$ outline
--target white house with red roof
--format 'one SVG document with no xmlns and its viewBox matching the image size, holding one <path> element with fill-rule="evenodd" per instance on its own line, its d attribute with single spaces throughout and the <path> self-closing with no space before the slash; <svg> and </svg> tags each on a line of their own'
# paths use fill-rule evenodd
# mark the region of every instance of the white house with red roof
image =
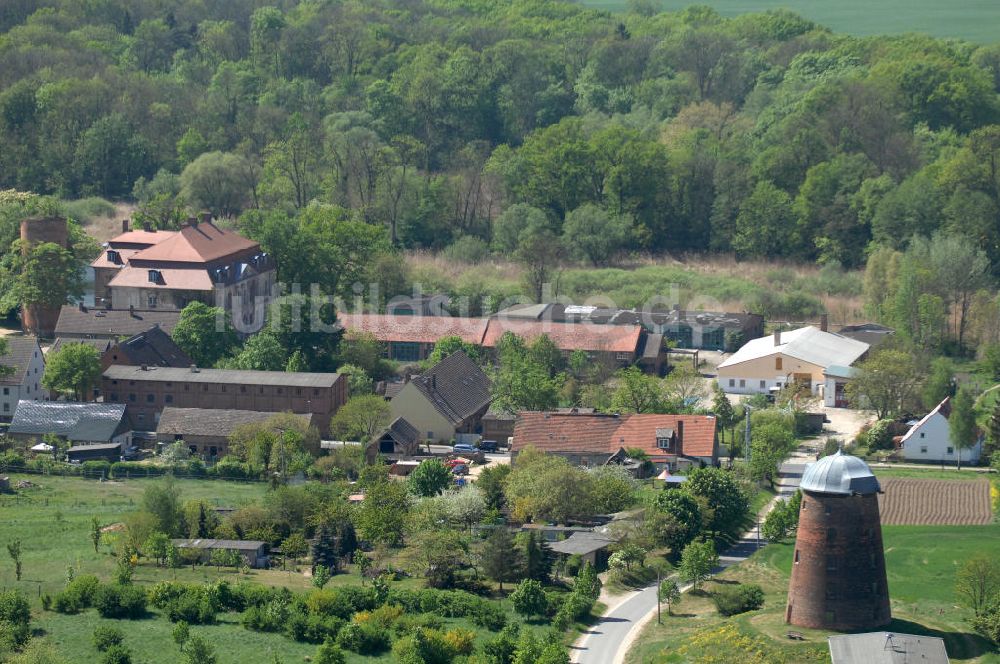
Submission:
<svg viewBox="0 0 1000 664">
<path fill-rule="evenodd" d="M 178 231 L 132 230 L 123 225 L 123 233 L 108 242 L 102 255 L 92 262 L 95 273 L 95 302 L 115 310 L 149 311 L 154 310 L 179 310 L 195 300 L 230 311 L 235 328 L 242 333 L 254 333 L 263 326 L 266 308 L 273 298 L 276 284 L 276 267 L 272 258 L 262 250 L 259 244 L 232 231 L 215 225 L 206 214 L 201 220 L 193 219 Z"/>
<path fill-rule="evenodd" d="M 982 453 L 983 441 L 981 435 L 972 447 L 960 450 L 955 447 L 950 437 L 949 417 L 951 413 L 950 398 L 945 398 L 940 404 L 913 425 L 900 441 L 898 447 L 900 455 L 907 461 L 940 462 L 956 463 L 961 455 L 961 463 L 973 465 L 978 462 Z"/>
</svg>

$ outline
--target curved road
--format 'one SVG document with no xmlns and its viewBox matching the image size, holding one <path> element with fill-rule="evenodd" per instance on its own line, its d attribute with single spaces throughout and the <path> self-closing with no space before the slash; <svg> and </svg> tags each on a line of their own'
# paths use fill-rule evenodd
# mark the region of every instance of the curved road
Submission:
<svg viewBox="0 0 1000 664">
<path fill-rule="evenodd" d="M 621 664 L 636 636 L 648 620 L 655 617 L 657 587 L 653 584 L 630 594 L 613 607 L 576 641 L 572 648 L 571 659 L 578 664 Z M 740 541 L 720 556 L 720 564 L 715 573 L 745 560 L 766 542 L 757 539 L 757 531 L 753 530 L 744 534 Z M 785 500 L 795 492 L 805 467 L 805 459 L 793 458 L 781 465 L 778 477 L 779 499 Z M 690 586 L 683 586 L 681 590 L 686 591 Z"/>
</svg>

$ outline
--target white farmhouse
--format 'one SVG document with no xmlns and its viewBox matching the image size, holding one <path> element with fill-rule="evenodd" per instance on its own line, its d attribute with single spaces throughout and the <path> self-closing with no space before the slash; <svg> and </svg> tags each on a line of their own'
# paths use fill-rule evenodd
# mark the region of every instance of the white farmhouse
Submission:
<svg viewBox="0 0 1000 664">
<path fill-rule="evenodd" d="M 973 465 L 978 462 L 982 452 L 983 441 L 981 437 L 972 447 L 958 451 L 951 442 L 948 419 L 951 411 L 950 398 L 945 398 L 941 403 L 915 424 L 911 428 L 901 439 L 899 445 L 899 453 L 906 461 L 947 462 L 955 463 L 961 453 L 961 463 Z"/>
<path fill-rule="evenodd" d="M 777 331 L 771 336 L 751 340 L 718 366 L 718 383 L 724 392 L 738 394 L 770 393 L 771 389 L 784 387 L 787 383 L 794 382 L 808 386 L 814 394 L 823 395 L 827 378 L 824 374 L 829 367 L 849 367 L 868 352 L 869 344 L 811 326 L 785 332 Z"/>
<path fill-rule="evenodd" d="M 9 369 L 0 379 L 0 422 L 10 422 L 16 410 L 18 402 L 24 400 L 38 401 L 46 399 L 46 390 L 40 386 L 45 367 L 44 356 L 35 336 L 16 336 L 12 335 L 5 338 L 7 346 L 7 353 L 0 357 L 0 365 Z"/>
</svg>

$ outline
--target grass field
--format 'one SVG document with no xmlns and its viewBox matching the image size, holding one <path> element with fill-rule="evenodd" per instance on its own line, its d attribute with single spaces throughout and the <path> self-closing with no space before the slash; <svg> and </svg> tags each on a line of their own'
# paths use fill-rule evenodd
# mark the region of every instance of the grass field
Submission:
<svg viewBox="0 0 1000 664">
<path fill-rule="evenodd" d="M 37 636 L 44 637 L 69 664 L 91 664 L 98 659 L 90 640 L 95 626 L 112 623 L 124 631 L 135 661 L 147 664 L 172 664 L 179 661 L 178 649 L 172 638 L 173 624 L 152 607 L 146 619 L 131 621 L 103 620 L 93 608 L 73 616 L 40 609 L 42 594 L 56 595 L 65 586 L 68 566 L 73 566 L 78 574 L 95 574 L 104 581 L 112 577 L 116 560 L 110 546 L 102 544 L 96 554 L 89 538 L 91 519 L 96 515 L 104 525 L 117 522 L 140 502 L 142 493 L 156 479 L 139 479 L 120 482 L 101 482 L 74 477 L 9 474 L 12 485 L 27 479 L 37 486 L 0 496 L 0 589 L 18 588 L 31 599 L 33 611 L 32 624 Z M 283 635 L 245 630 L 239 623 L 239 614 L 219 614 L 217 625 L 191 626 L 191 633 L 204 636 L 217 652 L 219 664 L 290 662 L 307 661 L 316 654 L 316 645 L 297 642 Z M 132 581 L 143 587 L 162 580 L 202 583 L 224 578 L 235 583 L 244 579 L 269 586 L 284 586 L 301 592 L 312 588 L 311 579 L 298 572 L 276 570 L 251 570 L 247 576 L 229 569 L 220 571 L 210 565 L 175 569 L 158 568 L 144 559 L 136 569 Z M 245 484 L 211 480 L 174 480 L 183 500 L 201 499 L 218 506 L 234 507 L 259 498 L 267 491 L 266 483 Z M 16 581 L 13 566 L 3 546 L 14 539 L 22 540 L 23 574 L 21 581 Z M 444 619 L 445 629 L 458 627 L 476 632 L 478 644 L 493 636 L 464 618 Z M 333 576 L 327 588 L 361 583 L 361 578 L 352 565 L 347 572 Z M 350 664 L 393 661 L 390 653 L 375 658 L 346 653 Z M 422 578 L 408 578 L 394 583 L 397 588 L 423 588 Z M 524 623 L 524 628 L 541 632 L 548 629 L 548 624 Z M 508 602 L 503 603 L 510 621 L 519 621 Z M 598 605 L 593 609 L 598 615 L 605 607 Z"/>
<path fill-rule="evenodd" d="M 718 577 L 721 582 L 760 583 L 766 594 L 764 609 L 725 620 L 717 616 L 709 598 L 686 596 L 676 610 L 677 616 L 665 618 L 663 626 L 653 624 L 646 628 L 627 660 L 628 664 L 656 664 L 678 662 L 720 663 L 768 662 L 773 664 L 829 661 L 826 646 L 827 632 L 795 628 L 807 637 L 804 643 L 791 643 L 785 636 L 787 628 L 783 621 L 787 586 L 794 548 L 791 543 L 769 545 L 745 563 L 729 569 Z M 1000 654 L 984 639 L 972 633 L 966 622 L 967 611 L 959 606 L 953 590 L 955 571 L 962 562 L 978 553 L 994 554 L 1000 546 L 1000 525 L 985 526 L 887 526 L 883 528 L 888 576 L 894 620 L 889 629 L 907 633 L 928 634 L 944 638 L 952 661 L 1000 664 Z"/>
<path fill-rule="evenodd" d="M 838 3 L 824 0 L 706 0 L 696 3 L 689 0 L 664 0 L 661 4 L 667 11 L 676 11 L 694 4 L 710 5 L 725 16 L 729 16 L 778 8 L 790 9 L 813 21 L 837 31 L 860 36 L 917 32 L 947 38 L 958 38 L 990 44 L 998 40 L 996 27 L 1000 22 L 1000 5 L 993 0 L 956 0 L 952 2 L 941 2 L 933 0 L 842 0 Z M 580 0 L 586 6 L 614 11 L 624 10 L 627 6 L 627 0 Z"/>
</svg>

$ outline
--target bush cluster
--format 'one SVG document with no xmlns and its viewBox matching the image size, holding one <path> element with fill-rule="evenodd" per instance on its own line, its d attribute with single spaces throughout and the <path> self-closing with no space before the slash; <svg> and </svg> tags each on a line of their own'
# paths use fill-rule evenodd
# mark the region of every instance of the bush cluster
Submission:
<svg viewBox="0 0 1000 664">
<path fill-rule="evenodd" d="M 0 652 L 17 649 L 26 643 L 30 636 L 29 622 L 30 618 L 30 606 L 26 597 L 17 590 L 2 590 L 0 594 Z"/>
<path fill-rule="evenodd" d="M 94 596 L 93 603 L 102 617 L 109 618 L 121 618 L 136 619 L 144 617 L 146 613 L 147 596 L 142 588 L 132 585 L 109 584 L 99 586 Z"/>
<path fill-rule="evenodd" d="M 712 593 L 712 599 L 720 615 L 727 617 L 761 608 L 764 603 L 764 594 L 762 588 L 755 584 L 740 584 L 740 585 L 724 587 Z"/>
<path fill-rule="evenodd" d="M 90 575 L 82 575 L 75 578 L 67 584 L 63 591 L 57 594 L 53 600 L 53 607 L 57 612 L 67 614 L 74 614 L 86 608 L 93 606 L 95 596 L 100 586 L 100 582 L 96 576 Z"/>
</svg>

